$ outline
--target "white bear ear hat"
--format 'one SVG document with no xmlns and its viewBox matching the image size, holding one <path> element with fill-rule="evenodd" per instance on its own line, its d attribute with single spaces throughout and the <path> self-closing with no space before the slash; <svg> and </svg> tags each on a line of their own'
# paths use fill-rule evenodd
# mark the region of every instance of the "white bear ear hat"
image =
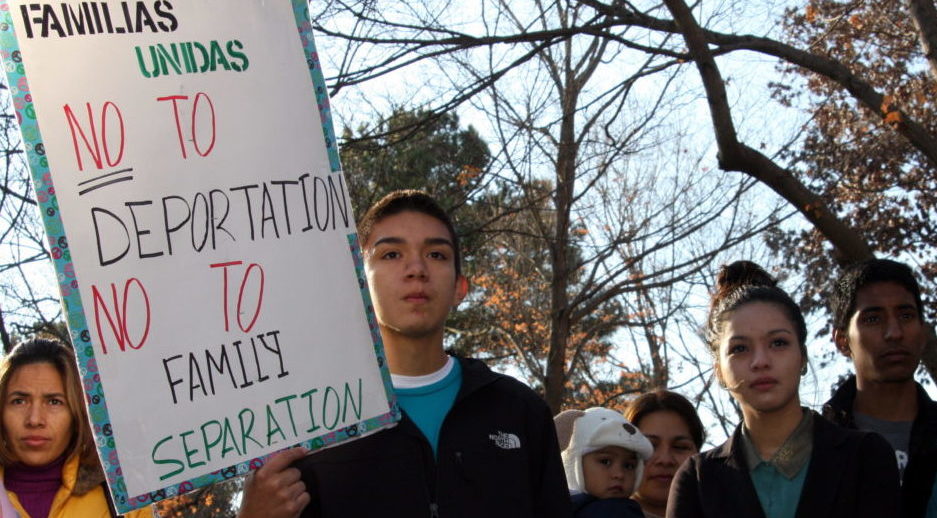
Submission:
<svg viewBox="0 0 937 518">
<path fill-rule="evenodd" d="M 561 454 L 568 485 L 571 492 L 585 492 L 585 484 L 582 466 L 582 456 L 608 446 L 618 446 L 637 453 L 637 465 L 635 475 L 635 489 L 640 486 L 642 480 L 644 464 L 653 454 L 653 447 L 649 440 L 619 412 L 601 407 L 594 407 L 583 411 L 574 410 L 561 413 L 555 417 L 561 447 L 565 446 Z M 568 438 L 568 445 L 563 443 L 567 440 L 561 426 L 568 428 L 569 419 L 572 419 L 572 432 Z"/>
</svg>

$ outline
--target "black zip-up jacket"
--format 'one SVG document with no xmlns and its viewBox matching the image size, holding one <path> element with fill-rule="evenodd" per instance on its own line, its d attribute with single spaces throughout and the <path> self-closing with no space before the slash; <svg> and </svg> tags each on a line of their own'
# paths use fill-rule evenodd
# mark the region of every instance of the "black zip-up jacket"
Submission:
<svg viewBox="0 0 937 518">
<path fill-rule="evenodd" d="M 578 493 L 571 496 L 575 518 L 646 518 L 637 502 L 629 498 L 616 497 L 600 499 L 586 493 Z"/>
<path fill-rule="evenodd" d="M 341 518 L 375 517 L 432 518 L 569 518 L 573 514 L 551 414 L 545 402 L 529 388 L 513 378 L 492 372 L 481 360 L 459 359 L 462 369 L 462 384 L 452 407 L 443 422 L 438 442 L 438 458 L 434 459 L 432 447 L 406 413 L 396 427 L 309 456 L 295 463 L 312 498 L 302 517 Z"/>
<path fill-rule="evenodd" d="M 901 518 L 923 518 L 937 474 L 937 402 L 931 400 L 921 385 L 917 384 L 918 413 L 912 425 L 909 446 L 909 457 L 903 476 L 901 491 Z M 833 396 L 823 407 L 823 415 L 835 423 L 848 428 L 856 428 L 853 412 L 857 389 L 855 376 L 850 376 L 836 391 Z"/>
<path fill-rule="evenodd" d="M 814 414 L 813 447 L 795 514 L 795 518 L 897 518 L 899 505 L 898 472 L 893 451 L 884 438 L 877 434 L 844 429 Z M 738 425 L 732 436 L 720 447 L 692 456 L 678 470 L 671 485 L 666 518 L 765 518 L 742 446 L 742 426 Z"/>
</svg>

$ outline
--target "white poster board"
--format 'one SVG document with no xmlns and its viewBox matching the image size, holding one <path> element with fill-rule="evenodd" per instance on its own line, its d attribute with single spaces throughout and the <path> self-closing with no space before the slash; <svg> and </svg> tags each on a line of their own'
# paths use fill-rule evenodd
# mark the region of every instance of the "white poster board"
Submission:
<svg viewBox="0 0 937 518">
<path fill-rule="evenodd" d="M 260 466 L 259 457 L 301 442 L 313 450 L 389 426 L 399 420 L 361 268 L 350 203 L 339 167 L 324 86 L 303 0 L 60 1 L 45 3 L 9 0 L 0 2 L 2 53 L 53 255 L 99 447 L 118 509 L 124 511 Z"/>
</svg>

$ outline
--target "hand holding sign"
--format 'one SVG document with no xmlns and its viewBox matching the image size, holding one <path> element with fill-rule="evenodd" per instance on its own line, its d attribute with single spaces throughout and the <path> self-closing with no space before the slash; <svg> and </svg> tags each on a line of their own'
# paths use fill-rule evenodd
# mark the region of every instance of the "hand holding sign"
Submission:
<svg viewBox="0 0 937 518">
<path fill-rule="evenodd" d="M 297 518 L 312 499 L 300 477 L 300 470 L 289 466 L 309 453 L 305 448 L 297 447 L 277 453 L 261 468 L 250 476 L 245 486 L 242 506 L 237 518 Z"/>
</svg>

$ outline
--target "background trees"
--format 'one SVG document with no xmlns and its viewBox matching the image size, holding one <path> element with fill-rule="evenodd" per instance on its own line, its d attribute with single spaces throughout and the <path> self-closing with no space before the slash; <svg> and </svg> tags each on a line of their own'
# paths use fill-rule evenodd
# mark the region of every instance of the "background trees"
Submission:
<svg viewBox="0 0 937 518">
<path fill-rule="evenodd" d="M 20 135 L 12 109 L 9 93 L 4 85 L 0 83 L 0 184 L 0 336 L 4 352 L 8 352 L 19 338 L 35 334 L 45 334 L 69 341 L 64 325 L 53 273 L 35 200 L 30 176 L 24 160 Z"/>
<path fill-rule="evenodd" d="M 455 113 L 438 114 L 396 107 L 385 117 L 377 116 L 375 121 L 363 121 L 354 130 L 346 126 L 342 132 L 341 158 L 352 201 L 358 216 L 387 192 L 398 189 L 417 188 L 431 192 L 472 229 L 484 224 L 468 211 L 471 200 L 491 184 L 487 174 L 492 158 L 487 144 L 472 127 L 462 128 Z"/>
<path fill-rule="evenodd" d="M 164 518 L 207 518 L 235 516 L 238 508 L 239 497 L 242 490 L 244 480 L 241 476 L 208 486 L 180 496 L 159 501 L 152 507 L 155 515 Z"/>
<path fill-rule="evenodd" d="M 774 221 L 772 213 L 748 215 L 741 198 L 752 186 L 747 180 L 684 173 L 682 166 L 699 172 L 700 164 L 671 132 L 682 128 L 661 123 L 677 111 L 672 105 L 688 102 L 679 88 L 671 88 L 680 59 L 672 53 L 643 53 L 623 44 L 635 31 L 628 26 L 615 27 L 614 19 L 580 3 L 487 2 L 475 21 L 478 30 L 470 35 L 454 31 L 445 16 L 460 16 L 440 4 L 373 10 L 365 4 L 341 3 L 338 19 L 354 11 L 351 33 L 331 33 L 348 41 L 346 52 L 377 57 L 370 65 L 342 73 L 335 81 L 337 91 L 366 77 L 376 77 L 427 52 L 445 56 L 433 62 L 451 83 L 451 98 L 436 96 L 445 108 L 467 100 L 485 117 L 496 150 L 484 190 L 471 204 L 487 216 L 488 225 L 476 225 L 487 237 L 474 271 L 479 289 L 472 298 L 483 319 L 462 326 L 456 342 L 463 351 L 485 351 L 493 361 L 507 363 L 543 391 L 554 411 L 573 400 L 609 404 L 625 394 L 667 384 L 666 333 L 670 317 L 685 309 L 686 290 L 673 287 L 706 274 L 712 259 Z M 614 357 L 614 334 L 625 328 L 635 329 L 648 349 L 638 351 L 648 362 L 632 359 L 606 362 Z M 351 177 L 359 171 L 346 161 L 346 173 Z M 651 89 L 653 95 L 634 95 L 637 89 Z"/>
<path fill-rule="evenodd" d="M 451 11 L 445 3 L 429 3 L 417 8 L 396 9 L 398 2 L 333 2 L 324 10 L 320 30 L 364 58 L 356 65 L 344 60 L 332 80 L 337 92 L 404 67 L 438 68 L 450 84 L 426 100 L 426 107 L 443 112 L 468 102 L 490 114 L 506 160 L 523 127 L 540 136 L 521 148 L 543 153 L 581 120 L 586 127 L 590 108 L 603 112 L 600 125 L 610 140 L 610 121 L 640 127 L 645 113 L 621 101 L 647 78 L 656 86 L 649 99 L 660 93 L 664 109 L 649 120 L 673 136 L 692 99 L 665 93 L 674 89 L 690 95 L 705 96 L 710 113 L 712 136 L 693 143 L 716 144 L 720 169 L 745 173 L 759 185 L 750 191 L 765 199 L 766 188 L 787 208 L 774 211 L 778 221 L 798 212 L 794 223 L 776 227 L 768 237 L 782 267 L 803 279 L 800 289 L 808 308 L 819 308 L 824 287 L 840 264 L 878 254 L 895 255 L 921 267 L 924 273 L 932 272 L 931 189 L 936 147 L 931 109 L 933 96 L 932 35 L 937 24 L 924 2 L 812 2 L 777 16 L 786 24 L 776 32 L 768 23 L 755 34 L 734 33 L 730 16 L 745 15 L 746 4 L 720 4 L 721 12 L 699 3 L 691 10 L 683 1 L 665 5 L 583 0 L 520 6 L 515 2 L 485 2 L 478 11 Z M 747 76 L 737 63 L 755 53 L 789 74 L 763 79 L 773 84 L 776 104 L 770 103 L 769 89 L 743 93 L 719 68 L 729 67 L 733 79 Z M 791 125 L 786 139 L 778 140 L 775 127 L 738 129 L 731 100 L 755 95 L 763 96 L 746 115 Z M 559 227 L 564 225 L 563 197 L 577 197 L 588 162 L 576 162 L 576 176 L 555 176 L 553 200 Z M 552 82 L 554 116 L 547 124 L 539 121 L 537 82 Z M 554 167 L 579 151 L 576 139 L 558 143 Z M 615 67 L 591 71 L 589 58 L 600 56 Z M 352 26 L 328 16 L 339 11 L 356 20 Z M 802 74 L 810 93 L 800 98 L 798 74 Z M 567 309 L 561 295 L 553 297 L 554 312 Z M 563 236 L 553 233 L 551 246 L 560 251 Z M 597 85 L 586 81 L 595 75 L 602 78 Z M 562 379 L 555 366 L 550 372 L 554 379 Z M 646 64 L 635 76 L 635 63 Z M 457 75 L 453 63 L 469 77 Z M 575 216 L 564 227 L 573 230 Z M 544 134 L 556 131 L 551 143 Z M 511 88 L 522 80 L 523 89 Z"/>
<path fill-rule="evenodd" d="M 858 228 L 880 252 L 915 258 L 931 298 L 936 271 L 934 218 L 937 163 L 897 130 L 907 118 L 919 122 L 932 137 L 937 135 L 935 96 L 937 76 L 932 57 L 928 59 L 920 42 L 936 28 L 934 15 L 921 14 L 915 23 L 913 3 L 881 1 L 856 3 L 814 2 L 805 9 L 787 11 L 784 24 L 790 43 L 810 48 L 815 53 L 844 64 L 854 76 L 860 77 L 883 96 L 880 106 L 869 108 L 831 79 L 802 68 L 784 66 L 782 71 L 797 88 L 778 82 L 774 95 L 787 104 L 806 104 L 811 116 L 802 148 L 790 153 L 795 168 L 833 210 Z M 790 230 L 776 234 L 771 246 L 793 250 L 787 262 L 804 264 L 806 277 L 815 282 L 830 266 L 830 254 L 822 236 L 815 232 Z M 817 288 L 806 293 L 805 301 L 815 306 L 825 295 L 820 282 L 810 283 Z"/>
<path fill-rule="evenodd" d="M 683 0 L 665 1 L 699 71 L 709 103 L 722 169 L 743 172 L 765 183 L 798 210 L 813 226 L 810 231 L 786 231 L 780 228 L 771 241 L 776 250 L 800 252 L 784 255 L 788 266 L 801 271 L 808 280 L 803 305 L 809 309 L 823 306 L 830 272 L 835 264 L 846 264 L 871 258 L 876 252 L 915 261 L 924 273 L 925 298 L 930 298 L 934 288 L 927 273 L 933 269 L 934 248 L 929 229 L 933 206 L 929 194 L 937 169 L 937 127 L 927 111 L 931 99 L 925 93 L 936 89 L 935 77 L 906 67 L 925 61 L 908 40 L 927 42 L 927 33 L 937 25 L 933 10 L 911 8 L 915 16 L 899 9 L 897 2 L 885 2 L 877 7 L 892 9 L 890 14 L 916 22 L 903 24 L 854 4 L 810 3 L 801 18 L 788 11 L 795 28 L 790 39 L 807 38 L 810 42 L 809 51 L 764 38 L 738 38 L 702 30 Z M 781 58 L 781 64 L 807 76 L 812 92 L 827 95 L 814 103 L 812 120 L 802 147 L 785 167 L 738 140 L 723 82 L 709 45 L 714 44 L 717 51 L 732 52 L 735 45 Z M 922 363 L 933 379 L 937 378 L 937 339 L 931 330 Z M 791 99 L 783 85 L 776 85 L 776 93 L 788 104 Z M 903 103 L 888 91 L 898 92 L 916 91 L 918 95 L 904 96 Z"/>
<path fill-rule="evenodd" d="M 412 186 L 433 192 L 456 215 L 466 250 L 465 267 L 476 288 L 451 321 L 449 348 L 478 357 L 524 379 L 546 395 L 552 407 L 625 404 L 629 394 L 659 386 L 675 387 L 692 397 L 725 434 L 738 419 L 724 393 L 710 389 L 708 354 L 699 331 L 713 269 L 726 260 L 752 256 L 783 276 L 785 287 L 797 292 L 822 329 L 825 288 L 843 262 L 877 254 L 896 256 L 920 269 L 928 308 L 934 308 L 937 143 L 935 40 L 936 16 L 928 0 L 806 1 L 763 21 L 760 2 L 697 3 L 669 0 L 663 4 L 604 0 L 447 2 L 443 0 L 333 0 L 312 5 L 337 111 L 349 106 L 341 155 L 353 203 L 359 212 L 387 190 Z M 0 336 L 7 348 L 16 338 L 40 330 L 64 336 L 52 272 L 15 130 L 6 116 L 0 129 L 3 179 L 0 188 Z M 182 514 L 207 493 L 163 510 Z M 827 355 L 814 365 L 826 365 L 833 348 L 810 347 Z M 937 351 L 932 345 L 927 362 L 934 376 Z M 813 380 L 831 384 L 841 371 Z M 751 63 L 769 62 L 753 72 Z"/>
<path fill-rule="evenodd" d="M 501 365 L 543 391 L 555 410 L 565 404 L 616 404 L 630 392 L 683 382 L 705 404 L 708 366 L 701 339 L 695 335 L 713 268 L 724 260 L 760 253 L 765 242 L 777 253 L 770 262 L 810 308 L 821 308 L 826 284 L 842 261 L 878 254 L 896 255 L 922 269 L 930 301 L 934 263 L 933 195 L 935 164 L 933 18 L 924 1 L 811 2 L 776 15 L 782 26 L 751 19 L 756 3 L 687 4 L 675 1 L 662 5 L 599 0 L 562 1 L 553 3 L 488 0 L 470 6 L 442 1 L 337 0 L 313 4 L 322 55 L 329 60 L 335 107 L 354 106 L 355 116 L 345 120 L 343 163 L 358 210 L 388 189 L 409 186 L 429 189 L 454 211 L 467 246 L 466 267 L 478 287 L 453 321 L 451 347 Z M 8 160 L 1 210 L 4 220 L 0 316 L 13 334 L 58 318 L 53 287 L 21 280 L 46 257 L 23 170 Z M 753 76 L 748 66 L 753 56 L 773 64 Z M 753 27 L 754 35 L 731 30 L 734 25 Z M 407 102 L 382 103 L 380 95 Z"/>
</svg>

